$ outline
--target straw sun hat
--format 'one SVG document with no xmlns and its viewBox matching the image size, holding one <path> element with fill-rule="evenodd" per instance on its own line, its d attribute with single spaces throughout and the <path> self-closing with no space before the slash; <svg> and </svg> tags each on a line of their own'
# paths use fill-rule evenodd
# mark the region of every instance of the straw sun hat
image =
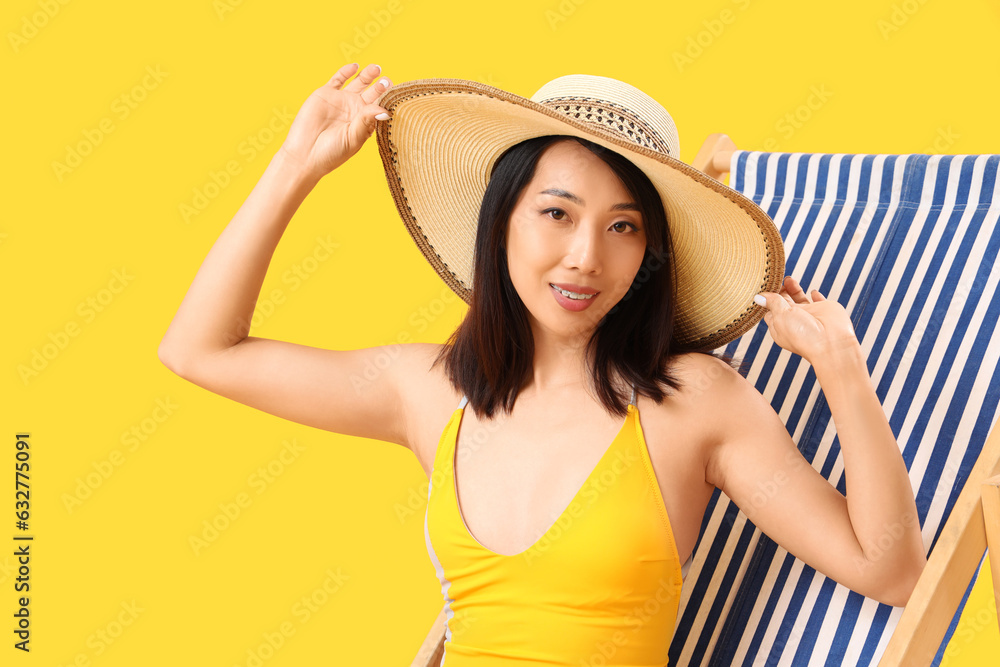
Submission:
<svg viewBox="0 0 1000 667">
<path fill-rule="evenodd" d="M 784 275 L 784 251 L 778 230 L 767 214 L 746 197 L 679 160 L 679 142 L 673 118 L 656 100 L 629 84 L 607 77 L 577 74 L 554 78 L 528 98 L 470 80 L 444 78 L 404 81 L 383 92 L 376 103 L 389 111 L 390 119 L 377 125 L 377 142 L 391 193 L 406 227 L 422 253 L 450 288 L 469 304 L 473 282 L 473 261 L 479 211 L 493 165 L 504 150 L 528 138 L 555 134 L 582 137 L 623 155 L 644 172 L 659 192 L 668 220 L 676 266 L 677 316 L 675 336 L 680 342 L 703 349 L 715 349 L 742 335 L 761 319 L 766 311 L 752 300 L 758 292 L 780 292 Z"/>
</svg>

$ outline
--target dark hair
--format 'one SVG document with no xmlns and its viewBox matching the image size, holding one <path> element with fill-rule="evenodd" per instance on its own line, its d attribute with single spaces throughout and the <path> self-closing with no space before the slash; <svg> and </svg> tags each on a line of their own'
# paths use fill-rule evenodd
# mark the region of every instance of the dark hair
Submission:
<svg viewBox="0 0 1000 667">
<path fill-rule="evenodd" d="M 674 356 L 695 351 L 719 358 L 742 372 L 742 362 L 733 362 L 731 355 L 685 346 L 675 341 L 675 278 L 672 248 L 666 215 L 657 190 L 642 171 L 620 154 L 585 139 L 564 135 L 547 135 L 526 140 L 507 149 L 495 162 L 480 208 L 474 255 L 474 274 L 469 311 L 432 364 L 443 361 L 452 385 L 463 391 L 476 412 L 491 417 L 497 408 L 510 413 L 520 391 L 530 379 L 534 354 L 534 341 L 526 308 L 517 293 L 509 276 L 505 239 L 509 220 L 521 193 L 533 177 L 540 155 L 551 145 L 563 139 L 575 139 L 609 165 L 638 204 L 646 230 L 647 245 L 642 264 L 627 294 L 596 325 L 586 347 L 592 379 L 599 399 L 609 412 L 624 417 L 630 392 L 622 394 L 612 383 L 611 376 L 616 375 L 659 404 L 664 399 L 661 383 L 677 390 L 682 384 L 668 372 Z"/>
</svg>

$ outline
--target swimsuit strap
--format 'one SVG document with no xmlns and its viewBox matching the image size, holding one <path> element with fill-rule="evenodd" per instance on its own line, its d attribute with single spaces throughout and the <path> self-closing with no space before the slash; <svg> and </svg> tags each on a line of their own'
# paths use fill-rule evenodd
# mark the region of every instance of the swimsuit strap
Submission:
<svg viewBox="0 0 1000 667">
<path fill-rule="evenodd" d="M 464 408 L 468 401 L 467 396 L 463 395 L 459 405 L 458 404 L 458 409 Z"/>
</svg>

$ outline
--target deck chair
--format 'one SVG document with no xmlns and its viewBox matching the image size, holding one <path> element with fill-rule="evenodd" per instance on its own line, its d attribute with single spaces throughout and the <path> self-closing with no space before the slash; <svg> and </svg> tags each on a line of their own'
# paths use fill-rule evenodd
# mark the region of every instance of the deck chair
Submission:
<svg viewBox="0 0 1000 667">
<path fill-rule="evenodd" d="M 863 597 L 811 569 L 761 533 L 725 495 L 716 489 L 706 511 L 683 592 L 669 655 L 671 667 L 750 665 L 848 665 L 884 667 L 938 665 L 988 551 L 996 575 L 1000 573 L 1000 429 L 995 425 L 1000 399 L 1000 268 L 995 268 L 1000 244 L 1000 156 L 794 154 L 740 151 L 726 135 L 710 135 L 692 165 L 717 179 L 730 172 L 730 186 L 752 199 L 776 221 L 786 249 L 786 274 L 847 307 L 868 360 L 868 368 L 911 476 L 929 562 L 906 608 L 897 608 Z M 809 363 L 774 344 L 763 321 L 721 350 L 746 361 L 745 376 L 769 400 L 806 459 L 842 492 L 846 494 L 843 462 L 831 414 Z M 445 614 L 441 609 L 411 667 L 439 666 L 443 652 Z M 1000 576 L 994 576 L 997 597 L 1000 602 Z"/>
</svg>

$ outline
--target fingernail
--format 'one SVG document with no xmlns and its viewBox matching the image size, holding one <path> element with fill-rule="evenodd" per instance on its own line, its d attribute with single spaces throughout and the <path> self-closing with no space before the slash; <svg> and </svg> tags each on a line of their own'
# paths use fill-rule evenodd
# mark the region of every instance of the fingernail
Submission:
<svg viewBox="0 0 1000 667">
<path fill-rule="evenodd" d="M 767 302 L 765 297 L 759 294 L 758 294 L 754 296 L 754 300 L 758 305 L 762 306 L 766 306 Z"/>
<path fill-rule="evenodd" d="M 390 81 L 386 78 L 383 78 L 378 82 L 387 88 L 391 85 Z"/>
<path fill-rule="evenodd" d="M 389 119 L 389 115 L 383 112 L 378 114 L 374 117 L 378 120 L 387 120 Z"/>
</svg>

